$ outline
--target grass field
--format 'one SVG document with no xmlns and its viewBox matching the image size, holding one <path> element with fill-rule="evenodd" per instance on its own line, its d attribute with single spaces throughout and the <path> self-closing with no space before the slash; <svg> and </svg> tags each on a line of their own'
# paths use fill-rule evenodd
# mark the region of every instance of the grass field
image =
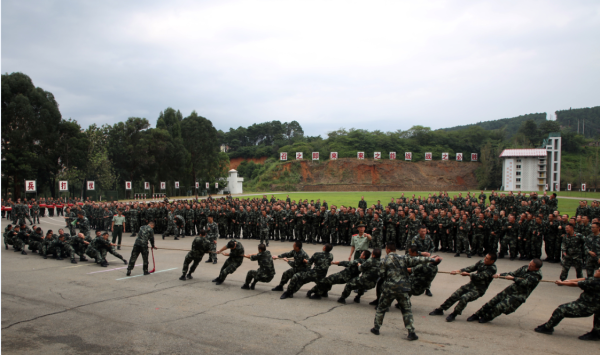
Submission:
<svg viewBox="0 0 600 355">
<path fill-rule="evenodd" d="M 397 198 L 401 197 L 402 192 L 394 192 L 386 191 L 384 192 L 293 192 L 271 193 L 252 193 L 233 197 L 248 198 L 258 196 L 267 195 L 270 200 L 272 194 L 278 199 L 285 199 L 288 194 L 292 200 L 297 201 L 307 199 L 310 201 L 320 199 L 321 202 L 326 201 L 330 205 L 334 204 L 338 206 L 356 206 L 363 195 L 369 206 L 376 204 L 379 199 L 382 205 L 386 206 L 390 201 L 392 197 Z M 558 203 L 559 212 L 569 214 L 570 216 L 574 214 L 579 204 L 579 200 L 573 199 L 559 198 Z M 600 193 L 564 192 L 559 192 L 558 196 L 567 197 L 580 197 L 589 201 L 589 205 L 593 199 L 600 199 Z M 433 191 L 407 191 L 403 193 L 407 197 L 412 197 L 413 193 L 416 197 L 421 197 L 426 198 L 429 194 L 438 193 Z M 455 192 L 448 192 L 451 197 L 456 196 L 461 192 L 464 198 L 468 191 L 457 191 Z M 189 199 L 194 197 L 184 196 L 179 197 L 170 197 L 170 199 Z M 489 191 L 485 191 L 489 199 L 490 194 Z M 480 192 L 476 190 L 476 197 Z M 217 197 L 221 195 L 213 195 L 213 197 Z"/>
</svg>

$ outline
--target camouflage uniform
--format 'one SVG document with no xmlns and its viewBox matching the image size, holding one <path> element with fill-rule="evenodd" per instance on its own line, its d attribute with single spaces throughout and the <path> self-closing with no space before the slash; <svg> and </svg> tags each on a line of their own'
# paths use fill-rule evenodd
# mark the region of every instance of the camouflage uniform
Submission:
<svg viewBox="0 0 600 355">
<path fill-rule="evenodd" d="M 580 233 L 575 233 L 571 236 L 565 235 L 562 240 L 561 250 L 563 254 L 562 265 L 562 270 L 560 276 L 560 280 L 566 280 L 568 276 L 568 273 L 571 267 L 575 267 L 577 278 L 582 278 L 583 274 L 582 270 L 583 264 L 583 259 L 584 255 L 589 255 L 584 238 Z"/>
<path fill-rule="evenodd" d="M 148 273 L 148 242 L 150 243 L 152 248 L 154 248 L 154 231 L 149 225 L 145 225 L 140 228 L 139 232 L 134 244 L 131 254 L 127 270 L 129 271 L 133 270 L 136 261 L 141 252 L 143 260 L 143 269 L 144 273 Z"/>
<path fill-rule="evenodd" d="M 530 246 L 529 250 L 529 254 L 530 258 L 541 258 L 542 252 L 542 248 L 543 236 L 545 233 L 545 227 L 543 223 L 538 224 L 535 220 L 530 226 L 529 231 L 529 238 L 528 243 Z"/>
<path fill-rule="evenodd" d="M 90 226 L 89 221 L 85 215 L 82 219 L 78 218 L 77 221 L 79 232 L 83 234 L 84 236 L 89 237 L 90 235 Z"/>
<path fill-rule="evenodd" d="M 413 319 L 411 308 L 410 297 L 411 287 L 407 268 L 416 266 L 420 264 L 426 264 L 434 262 L 434 259 L 427 257 L 398 256 L 394 251 L 386 256 L 381 263 L 380 272 L 380 277 L 384 279 L 383 290 L 378 304 L 374 322 L 374 329 L 379 330 L 382 325 L 384 317 L 394 299 L 398 300 L 399 306 L 402 313 L 405 327 L 410 332 L 414 332 Z"/>
<path fill-rule="evenodd" d="M 80 261 L 82 261 L 86 260 L 85 255 L 85 251 L 86 253 L 87 246 L 84 242 L 84 240 L 76 235 L 72 235 L 68 240 L 69 244 L 73 249 L 75 254 L 79 255 L 80 259 Z M 90 239 L 89 240 L 85 240 L 89 242 L 92 240 Z"/>
<path fill-rule="evenodd" d="M 23 251 L 24 253 L 25 245 L 27 245 L 28 244 L 30 232 L 28 228 L 24 230 L 20 230 L 16 237 L 13 237 L 13 248 L 18 251 Z"/>
<path fill-rule="evenodd" d="M 189 236 L 193 236 L 196 234 L 194 221 L 195 219 L 195 211 L 188 206 L 185 211 L 185 235 Z"/>
<path fill-rule="evenodd" d="M 257 221 L 260 233 L 260 243 L 266 243 L 267 247 L 269 244 L 269 225 L 272 221 L 273 220 L 271 216 L 267 215 L 263 217 L 262 214 Z"/>
<path fill-rule="evenodd" d="M 126 225 L 130 226 L 130 227 L 132 234 L 132 236 L 136 235 L 140 227 L 139 226 L 139 210 L 136 208 L 132 207 L 129 212 L 130 216 L 130 220 L 131 220 L 129 224 Z"/>
<path fill-rule="evenodd" d="M 485 220 L 478 219 L 474 222 L 473 231 L 473 235 L 471 247 L 472 253 L 475 254 L 482 255 L 484 247 L 484 241 L 488 233 L 488 226 Z"/>
<path fill-rule="evenodd" d="M 370 258 L 360 265 L 358 269 L 363 273 L 359 276 L 355 277 L 347 282 L 343 292 L 342 293 L 341 298 L 347 298 L 350 294 L 352 290 L 358 290 L 358 294 L 357 298 L 360 298 L 366 291 L 375 287 L 376 286 L 380 271 L 381 261 L 379 258 Z"/>
<path fill-rule="evenodd" d="M 514 283 L 499 293 L 475 313 L 476 316 L 483 318 L 489 321 L 495 318 L 501 314 L 509 314 L 514 312 L 522 304 L 526 302 L 526 300 L 539 283 L 542 278 L 541 270 L 533 271 L 528 271 L 528 265 L 525 265 L 513 272 L 503 273 L 499 275 L 504 276 L 514 276 Z"/>
<path fill-rule="evenodd" d="M 359 276 L 360 274 L 358 263 L 359 264 L 365 263 L 365 259 L 358 258 L 351 261 L 340 261 L 338 265 L 339 266 L 345 267 L 345 269 L 337 273 L 328 276 L 321 280 L 318 284 L 313 287 L 310 291 L 318 295 L 322 295 L 328 293 L 331 289 L 334 284 L 345 284 L 352 279 Z"/>
<path fill-rule="evenodd" d="M 600 279 L 592 277 L 580 282 L 579 280 L 578 285 L 583 291 L 578 299 L 575 301 L 563 304 L 556 308 L 548 322 L 543 325 L 548 329 L 551 330 L 562 321 L 563 318 L 576 318 L 594 316 L 594 330 L 596 333 L 600 332 Z"/>
<path fill-rule="evenodd" d="M 34 251 L 40 251 L 41 253 L 42 244 L 44 236 L 40 233 L 34 232 L 30 234 L 29 241 L 29 250 Z"/>
<path fill-rule="evenodd" d="M 301 249 L 299 253 L 293 250 L 292 251 L 279 255 L 278 258 L 292 258 L 294 259 L 292 267 L 284 272 L 280 281 L 279 286 L 283 286 L 297 273 L 304 272 L 308 271 L 309 267 L 304 261 L 309 259 L 308 255 Z"/>
<path fill-rule="evenodd" d="M 272 257 L 270 251 L 266 250 L 250 257 L 250 261 L 258 261 L 259 269 L 257 270 L 251 270 L 247 273 L 245 285 L 250 285 L 251 281 L 253 286 L 250 288 L 254 289 L 254 285 L 258 282 L 262 282 L 267 283 L 271 281 L 274 277 L 276 273 L 274 266 Z M 254 279 L 254 283 L 252 281 Z"/>
<path fill-rule="evenodd" d="M 585 265 L 586 269 L 586 273 L 588 278 L 593 277 L 594 272 L 600 267 L 599 261 L 600 253 L 600 234 L 596 236 L 592 233 L 587 236 L 585 240 L 585 244 L 588 252 L 586 256 L 586 261 Z M 588 253 L 593 251 L 597 256 L 594 257 Z"/>
<path fill-rule="evenodd" d="M 227 275 L 231 274 L 236 271 L 239 266 L 243 263 L 244 255 L 244 248 L 242 244 L 236 239 L 231 240 L 236 243 L 236 247 L 234 249 L 230 249 L 229 256 L 225 262 L 222 267 L 218 278 L 221 282 L 226 279 Z"/>
<path fill-rule="evenodd" d="M 206 231 L 207 233 L 206 238 L 210 241 L 211 245 L 208 261 L 217 261 L 216 247 L 216 243 L 215 243 L 218 237 L 218 227 L 217 223 L 212 222 L 214 223 L 207 223 L 206 226 Z"/>
<path fill-rule="evenodd" d="M 471 228 L 471 224 L 467 219 L 467 222 L 462 222 L 462 221 L 457 224 L 457 235 L 456 254 L 460 254 L 463 250 L 467 252 L 468 255 L 471 255 L 471 251 L 469 245 L 468 234 Z M 461 231 L 460 227 L 464 228 Z"/>
<path fill-rule="evenodd" d="M 421 252 L 426 252 L 432 254 L 434 251 L 434 245 L 433 241 L 429 235 L 426 235 L 425 238 L 421 238 L 420 235 L 416 235 L 411 239 L 409 244 L 407 247 L 407 252 L 406 252 L 408 255 L 408 248 L 412 246 L 416 247 L 418 252 L 419 252 L 419 256 L 421 256 Z"/>
<path fill-rule="evenodd" d="M 182 271 L 183 275 L 191 275 L 196 269 L 198 265 L 202 259 L 205 253 L 210 252 L 213 247 L 214 243 L 209 240 L 205 237 L 197 236 L 192 243 L 191 249 L 185 257 Z M 193 262 L 191 268 L 188 266 Z"/>
<path fill-rule="evenodd" d="M 385 217 L 386 235 L 386 243 L 395 243 L 396 241 L 396 226 L 398 222 L 398 218 L 396 214 L 392 215 L 390 214 Z M 377 244 L 379 248 L 383 245 Z"/>
<path fill-rule="evenodd" d="M 308 261 L 307 267 L 313 266 L 312 269 L 294 274 L 287 289 L 287 294 L 295 294 L 301 287 L 303 285 L 310 282 L 315 282 L 318 286 L 320 282 L 327 274 L 328 269 L 333 259 L 333 255 L 328 252 L 318 252 L 313 254 L 313 255 Z"/>
<path fill-rule="evenodd" d="M 519 230 L 519 226 L 517 222 L 512 223 L 506 222 L 503 226 L 504 235 L 501 241 L 501 248 L 499 257 L 502 258 L 504 257 L 505 253 L 509 251 L 511 259 L 516 258 L 518 253 L 517 246 L 518 236 Z"/>
<path fill-rule="evenodd" d="M 495 264 L 489 265 L 485 265 L 484 261 L 482 260 L 473 265 L 462 269 L 459 271 L 470 273 L 470 282 L 462 286 L 449 297 L 440 307 L 444 311 L 449 309 L 453 304 L 458 303 L 453 312 L 459 316 L 466 307 L 468 303 L 477 299 L 484 295 L 493 279 L 493 275 L 497 273 L 497 268 Z"/>
<path fill-rule="evenodd" d="M 430 289 L 432 281 L 436 277 L 438 270 L 437 265 L 431 264 L 426 265 L 418 265 L 412 268 L 409 280 L 411 284 L 411 289 L 410 296 L 417 296 L 422 295 L 425 291 Z"/>
<path fill-rule="evenodd" d="M 325 234 L 323 238 L 323 243 L 329 243 L 336 244 L 338 240 L 338 233 L 337 229 L 339 224 L 338 217 L 336 214 L 332 214 L 330 210 L 326 212 L 325 222 L 324 222 L 327 227 Z"/>
<path fill-rule="evenodd" d="M 370 222 L 369 228 L 372 234 L 372 239 L 371 243 L 374 248 L 383 248 L 384 244 L 383 237 L 383 222 L 380 218 L 376 220 L 374 219 L 373 218 Z"/>
</svg>

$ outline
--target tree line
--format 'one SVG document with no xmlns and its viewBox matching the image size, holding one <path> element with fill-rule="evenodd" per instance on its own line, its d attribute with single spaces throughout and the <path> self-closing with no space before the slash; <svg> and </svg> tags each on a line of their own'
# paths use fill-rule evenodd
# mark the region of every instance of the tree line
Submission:
<svg viewBox="0 0 600 355">
<path fill-rule="evenodd" d="M 146 118 L 132 117 L 112 125 L 105 124 L 100 126 L 93 124 L 84 130 L 76 120 L 62 118 L 58 103 L 50 92 L 34 86 L 32 79 L 23 73 L 2 74 L 2 183 L 4 196 L 23 197 L 23 180 L 37 180 L 38 193 L 57 197 L 57 181 L 68 180 L 72 188 L 71 195 L 84 192 L 85 181 L 95 181 L 101 190 L 119 190 L 125 196 L 124 181 L 132 181 L 141 193 L 143 181 L 151 182 L 152 190 L 147 193 L 160 193 L 160 181 L 180 181 L 180 186 L 193 186 L 195 181 L 210 182 L 212 187 L 219 178 L 226 176 L 229 163 L 229 155 L 220 152 L 217 131 L 210 120 L 198 115 L 195 111 L 185 118 L 179 111 L 169 107 L 159 114 L 154 129 Z"/>
</svg>

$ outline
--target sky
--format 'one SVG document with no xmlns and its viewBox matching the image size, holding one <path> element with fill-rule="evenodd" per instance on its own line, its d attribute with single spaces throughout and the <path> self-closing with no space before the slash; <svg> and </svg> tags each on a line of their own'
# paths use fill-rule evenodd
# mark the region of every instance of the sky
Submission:
<svg viewBox="0 0 600 355">
<path fill-rule="evenodd" d="M 113 124 L 131 117 L 146 117 L 154 126 L 161 111 L 170 106 L 181 111 L 185 118 L 194 110 L 222 130 L 274 120 L 299 122 L 307 135 L 316 136 L 341 128 L 395 131 L 421 125 L 435 129 L 546 111 L 552 119 L 554 110 L 600 106 L 600 1 L 482 1 L 404 1 L 354 0 L 198 1 L 73 1 L 1 0 L 1 73 L 23 72 L 31 77 L 35 85 L 55 94 L 63 117 L 75 119 L 85 128 L 91 124 Z"/>
</svg>

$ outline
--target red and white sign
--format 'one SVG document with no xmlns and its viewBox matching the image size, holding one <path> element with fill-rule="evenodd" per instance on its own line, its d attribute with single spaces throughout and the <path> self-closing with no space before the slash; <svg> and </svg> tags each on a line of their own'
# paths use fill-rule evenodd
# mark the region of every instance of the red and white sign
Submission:
<svg viewBox="0 0 600 355">
<path fill-rule="evenodd" d="M 179 182 L 177 181 L 175 181 L 175 188 L 178 189 L 179 189 Z"/>
<path fill-rule="evenodd" d="M 425 158 L 426 162 L 428 160 L 432 160 L 432 153 L 430 152 L 426 152 L 425 154 Z"/>
<path fill-rule="evenodd" d="M 446 153 L 442 153 L 442 160 L 449 160 L 449 153 L 445 152 Z"/>
<path fill-rule="evenodd" d="M 36 192 L 36 180 L 25 180 L 25 192 Z"/>
<path fill-rule="evenodd" d="M 68 191 L 68 181 L 59 181 L 59 191 Z"/>
<path fill-rule="evenodd" d="M 132 183 L 131 181 L 127 181 L 126 180 L 125 185 L 126 190 L 131 190 L 132 188 Z"/>
<path fill-rule="evenodd" d="M 471 153 L 471 161 L 474 162 L 478 161 L 478 154 L 476 153 Z"/>
<path fill-rule="evenodd" d="M 296 152 L 296 160 L 302 160 L 303 158 L 303 153 L 301 152 Z"/>
<path fill-rule="evenodd" d="M 547 183 L 545 186 L 545 191 L 548 191 L 549 190 L 549 186 Z"/>
<path fill-rule="evenodd" d="M 199 189 L 199 182 L 196 182 L 195 184 L 195 188 L 198 189 Z"/>
<path fill-rule="evenodd" d="M 567 191 L 571 191 L 572 184 L 571 186 L 571 184 L 567 184 Z"/>
<path fill-rule="evenodd" d="M 336 152 L 330 152 L 330 160 L 337 160 L 338 158 L 338 153 Z"/>
<path fill-rule="evenodd" d="M 88 181 L 87 184 L 87 190 L 91 191 L 95 190 L 95 182 L 93 181 Z"/>
<path fill-rule="evenodd" d="M 374 152 L 374 160 L 380 160 L 381 158 L 381 152 Z"/>
<path fill-rule="evenodd" d="M 209 185 L 210 186 L 208 182 L 207 181 L 205 185 L 206 189 L 209 189 Z"/>
<path fill-rule="evenodd" d="M 218 183 L 215 183 L 215 189 L 218 189 Z"/>
<path fill-rule="evenodd" d="M 456 161 L 462 161 L 463 159 L 463 154 L 461 153 L 456 153 Z"/>
<path fill-rule="evenodd" d="M 312 152 L 312 160 L 319 160 L 319 152 Z"/>
<path fill-rule="evenodd" d="M 405 152 L 405 160 L 409 160 L 408 161 L 412 160 L 412 153 L 410 152 Z"/>
<path fill-rule="evenodd" d="M 150 183 L 148 182 L 144 182 L 145 190 L 150 190 Z"/>
<path fill-rule="evenodd" d="M 161 190 L 165 190 L 166 188 L 166 182 L 161 182 L 160 185 Z"/>
<path fill-rule="evenodd" d="M 581 184 L 581 191 L 584 191 L 585 193 L 586 189 L 586 184 Z"/>
<path fill-rule="evenodd" d="M 559 183 L 555 183 L 555 187 L 554 191 L 560 191 L 560 185 Z"/>
<path fill-rule="evenodd" d="M 364 154 L 365 156 L 364 152 L 357 152 L 357 159 L 362 160 L 364 160 Z"/>
<path fill-rule="evenodd" d="M 280 160 L 282 161 L 286 161 L 287 159 L 287 152 L 281 152 L 280 155 Z"/>
<path fill-rule="evenodd" d="M 391 160 L 395 160 L 396 158 L 396 152 L 390 152 L 389 155 L 389 159 Z"/>
</svg>

